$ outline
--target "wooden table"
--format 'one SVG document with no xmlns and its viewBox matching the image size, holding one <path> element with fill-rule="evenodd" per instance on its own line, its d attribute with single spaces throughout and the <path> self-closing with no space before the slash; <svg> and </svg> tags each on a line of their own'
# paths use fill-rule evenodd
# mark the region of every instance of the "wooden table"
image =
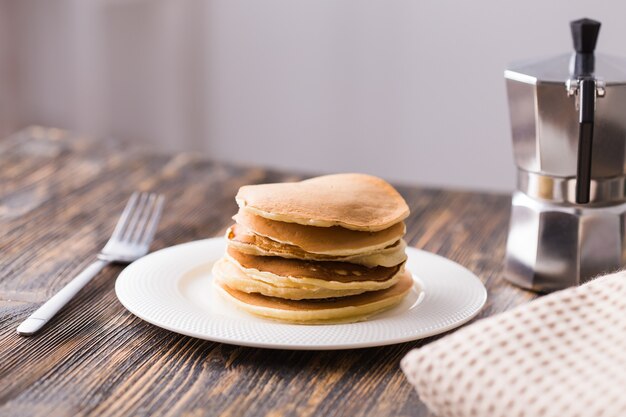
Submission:
<svg viewBox="0 0 626 417">
<path fill-rule="evenodd" d="M 140 415 L 202 416 L 206 415 L 321 416 L 426 416 L 430 414 L 399 370 L 399 360 L 410 350 L 434 339 L 379 348 L 324 352 L 282 351 L 248 348 L 202 341 L 163 330 L 140 320 L 125 310 L 114 295 L 114 282 L 122 267 L 109 266 L 37 336 L 23 339 L 14 332 L 18 324 L 87 265 L 107 239 L 132 190 L 155 190 L 167 196 L 167 205 L 153 249 L 223 234 L 236 210 L 235 193 L 244 184 L 294 180 L 303 176 L 276 171 L 219 163 L 193 153 L 162 155 L 118 141 L 94 141 L 59 130 L 33 127 L 0 141 L 0 415 L 21 416 Z M 406 226 L 408 244 L 445 256 L 467 267 L 485 281 L 490 297 L 481 317 L 492 315 L 533 299 L 533 295 L 505 283 L 501 277 L 510 201 L 509 195 L 463 192 L 408 186 L 398 186 L 412 210 Z"/>
</svg>

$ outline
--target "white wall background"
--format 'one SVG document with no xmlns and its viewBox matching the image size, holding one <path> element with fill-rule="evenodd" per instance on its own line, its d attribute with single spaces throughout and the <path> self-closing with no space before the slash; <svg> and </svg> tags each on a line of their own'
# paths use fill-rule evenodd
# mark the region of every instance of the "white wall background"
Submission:
<svg viewBox="0 0 626 417">
<path fill-rule="evenodd" d="M 510 61 L 567 52 L 571 47 L 568 21 L 584 16 L 603 21 L 598 50 L 626 56 L 625 2 L 476 0 L 471 2 L 423 0 L 63 0 L 0 0 L 0 134 L 33 123 L 69 128 L 99 136 L 119 136 L 155 144 L 164 149 L 199 149 L 219 159 L 319 172 L 362 171 L 405 182 L 463 188 L 510 190 L 515 183 L 502 71 Z"/>
</svg>

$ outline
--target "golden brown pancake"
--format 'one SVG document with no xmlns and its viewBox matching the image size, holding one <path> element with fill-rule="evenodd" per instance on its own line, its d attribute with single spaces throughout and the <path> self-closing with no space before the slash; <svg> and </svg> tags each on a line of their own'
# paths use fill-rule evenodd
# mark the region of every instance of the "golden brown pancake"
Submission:
<svg viewBox="0 0 626 417">
<path fill-rule="evenodd" d="M 379 178 L 363 174 L 337 174 L 318 177 L 295 183 L 284 183 L 253 185 L 241 187 L 236 197 L 239 207 L 246 211 L 275 221 L 322 227 L 339 226 L 354 230 L 367 231 L 381 231 L 405 219 L 409 214 L 409 209 L 403 198 L 390 184 Z"/>
<path fill-rule="evenodd" d="M 377 266 L 370 268 L 352 263 L 331 261 L 323 262 L 267 256 L 256 256 L 243 253 L 232 247 L 228 247 L 226 254 L 245 270 L 255 270 L 261 272 L 266 272 L 283 277 L 306 278 L 327 281 L 335 281 L 343 283 L 358 281 L 387 281 L 396 275 L 402 268 L 403 264 L 390 267 Z"/>
<path fill-rule="evenodd" d="M 307 260 L 350 262 L 370 267 L 379 265 L 390 267 L 398 265 L 406 260 L 405 249 L 406 245 L 402 239 L 398 241 L 388 247 L 364 253 L 346 256 L 334 256 L 321 254 L 309 253 L 294 245 L 283 244 L 262 236 L 255 234 L 244 226 L 239 224 L 235 224 L 228 229 L 226 233 L 226 237 L 230 244 L 243 253 L 262 256 L 278 256 L 286 258 L 293 258 Z"/>
<path fill-rule="evenodd" d="M 266 296 L 296 300 L 311 299 L 323 299 L 349 296 L 369 291 L 387 288 L 393 285 L 398 281 L 400 274 L 386 281 L 381 282 L 363 281 L 344 283 L 303 278 L 285 277 L 276 276 L 269 273 L 249 274 L 230 258 L 226 257 L 215 263 L 212 270 L 214 279 L 230 288 L 249 293 L 259 293 Z M 324 286 L 315 285 L 320 281 Z M 336 288 L 326 284 L 335 284 Z M 256 276 L 260 274 L 260 280 Z"/>
<path fill-rule="evenodd" d="M 281 321 L 306 324 L 320 324 L 341 323 L 361 321 L 373 315 L 396 305 L 405 297 L 414 285 L 414 281 L 408 272 L 404 272 L 397 283 L 389 288 L 346 297 L 318 300 L 291 300 L 274 297 L 269 297 L 256 293 L 248 293 L 231 288 L 218 280 L 214 280 L 216 287 L 223 296 L 232 301 L 242 309 L 252 314 Z"/>
<path fill-rule="evenodd" d="M 231 288 L 246 292 L 258 292 L 264 295 L 292 299 L 312 299 L 347 296 L 369 291 L 375 291 L 390 287 L 396 283 L 401 275 L 404 264 L 389 268 L 383 267 L 368 268 L 350 263 L 336 262 L 315 262 L 281 258 L 256 256 L 244 254 L 229 246 L 226 257 L 216 263 L 213 270 L 215 276 Z"/>
<path fill-rule="evenodd" d="M 238 214 L 233 217 L 235 221 L 249 229 L 258 235 L 269 238 L 279 243 L 297 246 L 305 252 L 338 256 L 347 256 L 385 248 L 396 242 L 404 235 L 405 229 L 404 222 L 397 223 L 386 229 L 377 232 L 357 231 L 338 226 L 327 227 L 305 226 L 300 224 L 275 221 L 240 210 Z"/>
</svg>

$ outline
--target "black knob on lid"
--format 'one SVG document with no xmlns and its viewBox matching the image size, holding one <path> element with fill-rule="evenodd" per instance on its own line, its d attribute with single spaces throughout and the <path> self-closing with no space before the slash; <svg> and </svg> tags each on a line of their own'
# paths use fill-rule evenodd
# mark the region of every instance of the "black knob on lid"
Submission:
<svg viewBox="0 0 626 417">
<path fill-rule="evenodd" d="M 601 23 L 592 19 L 585 18 L 570 22 L 574 48 L 578 53 L 589 54 L 594 52 L 596 45 Z"/>
</svg>

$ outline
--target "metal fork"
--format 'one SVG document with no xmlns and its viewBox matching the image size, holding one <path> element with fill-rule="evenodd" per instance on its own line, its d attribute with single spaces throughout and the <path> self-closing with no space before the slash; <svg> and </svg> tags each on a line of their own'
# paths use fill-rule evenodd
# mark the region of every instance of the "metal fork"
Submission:
<svg viewBox="0 0 626 417">
<path fill-rule="evenodd" d="M 161 214 L 164 201 L 164 196 L 151 193 L 140 193 L 134 192 L 130 198 L 117 224 L 111 237 L 97 257 L 96 261 L 90 265 L 17 327 L 17 333 L 23 336 L 29 336 L 36 333 L 94 277 L 106 266 L 111 263 L 130 263 L 147 254 L 157 228 Z"/>
</svg>

